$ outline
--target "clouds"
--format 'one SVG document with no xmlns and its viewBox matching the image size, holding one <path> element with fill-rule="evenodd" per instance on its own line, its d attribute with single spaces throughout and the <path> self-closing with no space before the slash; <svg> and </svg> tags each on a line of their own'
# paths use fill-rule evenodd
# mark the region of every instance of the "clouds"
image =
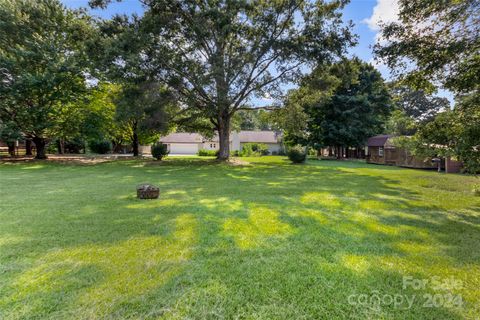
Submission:
<svg viewBox="0 0 480 320">
<path fill-rule="evenodd" d="M 389 23 L 394 22 L 398 22 L 399 8 L 398 0 L 377 0 L 377 2 L 370 17 L 363 20 L 362 22 L 368 25 L 368 26 L 372 31 L 376 32 L 375 38 L 375 42 L 380 43 L 385 41 L 381 36 L 380 29 L 381 31 L 381 24 Z"/>
<path fill-rule="evenodd" d="M 375 38 L 374 42 L 381 43 L 385 41 L 385 40 L 381 38 L 381 24 L 399 21 L 398 17 L 399 13 L 399 9 L 398 0 L 376 0 L 376 4 L 373 9 L 372 15 L 368 18 L 363 19 L 362 23 L 368 25 L 369 29 L 375 32 Z M 382 61 L 372 58 L 369 62 L 379 71 L 380 71 L 385 78 L 391 78 L 391 74 L 389 69 Z"/>
<path fill-rule="evenodd" d="M 399 6 L 397 0 L 377 0 L 377 5 L 373 8 L 373 12 L 370 17 L 363 20 L 363 22 L 367 24 L 372 31 L 378 32 L 380 29 L 380 23 L 386 23 L 398 21 Z"/>
</svg>

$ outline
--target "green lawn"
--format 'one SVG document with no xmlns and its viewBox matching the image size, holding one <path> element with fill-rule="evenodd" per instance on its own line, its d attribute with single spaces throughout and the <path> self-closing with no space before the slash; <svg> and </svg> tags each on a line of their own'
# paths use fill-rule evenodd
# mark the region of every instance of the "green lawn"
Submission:
<svg viewBox="0 0 480 320">
<path fill-rule="evenodd" d="M 346 318 L 425 319 L 475 319 L 480 317 L 480 199 L 470 191 L 477 179 L 473 177 L 348 162 L 312 161 L 304 165 L 292 165 L 280 157 L 250 158 L 251 166 L 222 165 L 207 159 L 169 159 L 160 164 L 152 161 L 119 161 L 88 166 L 36 162 L 17 164 L 0 164 L 0 319 L 53 318 L 114 319 L 194 318 L 287 319 L 342 319 Z M 135 185 L 145 182 L 157 184 L 161 189 L 160 200 L 136 200 Z M 409 286 L 403 290 L 403 276 L 419 279 L 451 281 L 443 291 L 429 283 L 417 290 Z M 393 305 L 388 297 L 414 297 L 413 305 Z M 463 307 L 447 301 L 450 296 L 463 298 Z M 428 307 L 428 295 L 437 295 L 435 305 Z M 362 294 L 369 299 L 367 303 L 357 300 Z M 384 299 L 377 305 L 372 296 Z"/>
</svg>

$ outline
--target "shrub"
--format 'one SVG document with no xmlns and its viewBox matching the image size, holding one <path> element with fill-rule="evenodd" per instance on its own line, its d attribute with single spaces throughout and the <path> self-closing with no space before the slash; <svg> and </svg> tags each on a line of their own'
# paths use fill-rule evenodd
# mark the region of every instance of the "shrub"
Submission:
<svg viewBox="0 0 480 320">
<path fill-rule="evenodd" d="M 160 143 L 155 143 L 155 144 L 151 146 L 151 153 L 154 158 L 158 160 L 160 160 L 169 154 L 168 147 L 166 144 Z"/>
<path fill-rule="evenodd" d="M 214 150 L 200 149 L 197 153 L 198 156 L 217 156 L 219 151 L 218 150 Z"/>
<path fill-rule="evenodd" d="M 68 140 L 64 140 L 63 143 L 64 153 L 69 154 L 78 154 L 82 153 L 85 149 L 85 141 L 80 137 L 76 137 Z M 60 139 L 56 139 L 51 141 L 50 142 L 46 147 L 46 151 L 50 154 L 54 154 L 60 152 L 61 146 L 61 141 Z"/>
<path fill-rule="evenodd" d="M 106 140 L 100 140 L 98 141 L 91 141 L 89 142 L 89 146 L 90 150 L 94 153 L 103 154 L 105 154 L 111 151 L 112 149 L 112 145 L 110 141 Z"/>
<path fill-rule="evenodd" d="M 313 148 L 308 148 L 308 156 L 317 156 L 317 150 L 316 150 Z"/>
<path fill-rule="evenodd" d="M 57 148 L 57 144 L 55 143 L 48 143 L 45 148 L 46 149 L 46 153 L 51 154 L 56 154 L 58 150 Z"/>
<path fill-rule="evenodd" d="M 268 147 L 266 144 L 258 143 L 247 143 L 242 146 L 242 150 L 239 152 L 239 156 L 244 157 L 253 156 L 257 156 L 268 155 L 269 153 Z"/>
<path fill-rule="evenodd" d="M 305 162 L 306 158 L 306 154 L 304 148 L 298 145 L 290 148 L 289 149 L 287 153 L 289 159 L 294 163 L 301 163 Z"/>
<path fill-rule="evenodd" d="M 78 138 L 74 138 L 65 142 L 64 143 L 64 148 L 66 153 L 78 154 L 85 150 L 85 143 L 81 138 L 77 137 Z"/>
</svg>

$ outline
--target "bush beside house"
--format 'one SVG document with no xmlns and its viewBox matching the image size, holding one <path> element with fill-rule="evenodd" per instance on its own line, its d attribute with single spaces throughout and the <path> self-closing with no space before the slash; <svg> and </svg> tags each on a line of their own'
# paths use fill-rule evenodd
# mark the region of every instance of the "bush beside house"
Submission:
<svg viewBox="0 0 480 320">
<path fill-rule="evenodd" d="M 238 156 L 243 157 L 260 156 L 269 154 L 269 150 L 267 145 L 262 143 L 245 143 L 240 151 L 238 151 Z"/>
<path fill-rule="evenodd" d="M 294 146 L 288 149 L 287 153 L 288 157 L 292 162 L 293 163 L 304 163 L 306 159 L 307 156 L 305 151 L 304 148 L 298 145 L 296 146 Z"/>
<path fill-rule="evenodd" d="M 214 150 L 200 149 L 197 154 L 199 156 L 217 156 L 218 152 L 218 150 Z"/>
<path fill-rule="evenodd" d="M 151 148 L 151 153 L 154 158 L 158 160 L 162 160 L 163 158 L 169 154 L 168 147 L 166 144 L 160 143 L 155 143 Z"/>
</svg>

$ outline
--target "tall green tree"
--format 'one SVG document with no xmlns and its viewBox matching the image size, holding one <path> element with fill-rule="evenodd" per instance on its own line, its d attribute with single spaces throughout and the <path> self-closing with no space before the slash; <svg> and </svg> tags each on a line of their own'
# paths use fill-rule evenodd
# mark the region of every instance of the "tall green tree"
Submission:
<svg viewBox="0 0 480 320">
<path fill-rule="evenodd" d="M 386 133 L 396 135 L 406 135 L 410 136 L 416 133 L 418 127 L 422 126 L 435 119 L 435 116 L 450 109 L 450 103 L 448 99 L 432 95 L 421 89 L 417 90 L 413 89 L 408 86 L 395 83 L 389 85 L 395 109 L 388 119 L 385 125 L 385 129 Z"/>
<path fill-rule="evenodd" d="M 226 160 L 229 156 L 229 145 L 230 123 L 234 114 L 245 107 L 251 98 L 265 95 L 266 91 L 273 95 L 280 91 L 282 83 L 293 81 L 300 76 L 302 66 L 325 62 L 344 53 L 346 47 L 354 42 L 349 25 L 343 25 L 340 9 L 346 4 L 345 0 L 336 0 L 327 2 L 294 0 L 268 1 L 260 0 L 247 1 L 153 0 L 145 0 L 145 12 L 138 29 L 137 36 L 143 39 L 145 47 L 137 57 L 143 61 L 142 66 L 152 71 L 154 77 L 175 91 L 178 99 L 185 108 L 194 110 L 192 114 L 200 115 L 209 120 L 219 135 L 220 149 L 218 157 Z M 94 0 L 91 4 L 105 6 L 111 1 Z M 125 57 L 119 56 L 112 61 L 126 61 Z"/>
<path fill-rule="evenodd" d="M 260 130 L 274 130 L 275 128 L 272 117 L 271 111 L 260 109 L 253 109 L 248 110 L 241 110 L 236 113 L 232 119 L 232 127 L 237 130 L 253 130 L 251 131 Z"/>
<path fill-rule="evenodd" d="M 174 103 L 174 98 L 170 90 L 156 78 L 156 73 L 160 70 L 151 66 L 146 51 L 156 45 L 150 34 L 147 34 L 141 24 L 142 20 L 136 16 L 129 17 L 122 15 L 109 20 L 103 21 L 99 24 L 100 33 L 95 42 L 96 46 L 91 51 L 92 59 L 97 62 L 100 77 L 118 84 L 121 88 L 119 95 L 115 100 L 116 106 L 116 113 L 115 118 L 118 125 L 125 128 L 128 133 L 128 140 L 132 145 L 134 156 L 139 156 L 139 143 L 149 144 L 155 141 L 160 133 L 164 133 L 173 127 L 173 118 L 178 115 L 178 104 Z"/>
<path fill-rule="evenodd" d="M 121 90 L 121 86 L 112 83 L 102 82 L 96 86 L 91 88 L 85 100 L 79 101 L 84 105 L 80 108 L 83 110 L 81 121 L 81 136 L 88 141 L 102 141 L 107 140 L 111 141 L 114 147 L 125 142 L 128 138 L 127 129 L 116 120 L 116 111 L 117 107 L 115 103 L 119 97 Z"/>
<path fill-rule="evenodd" d="M 172 124 L 171 117 L 177 109 L 177 105 L 168 91 L 156 83 L 143 83 L 134 85 L 124 85 L 120 95 L 116 102 L 117 106 L 116 119 L 128 128 L 133 149 L 133 156 L 139 156 L 139 143 L 149 144 L 158 139 L 161 133 L 165 133 L 170 129 Z"/>
<path fill-rule="evenodd" d="M 350 60 L 344 59 L 332 65 L 319 67 L 303 80 L 299 89 L 292 92 L 288 97 L 286 109 L 302 110 L 306 119 L 304 128 L 295 130 L 302 135 L 288 138 L 294 142 L 307 144 L 319 147 L 333 147 L 337 149 L 351 147 L 362 147 L 368 137 L 383 131 L 383 124 L 391 111 L 392 107 L 388 88 L 379 72 L 371 65 L 354 58 Z M 293 113 L 301 117 L 301 113 L 297 111 Z M 342 153 L 337 151 L 337 155 Z"/>
<path fill-rule="evenodd" d="M 422 130 L 416 137 L 418 149 L 422 149 L 426 146 L 434 147 L 440 145 L 449 150 L 466 164 L 468 170 L 477 171 L 480 166 L 480 140 L 478 115 L 480 111 L 480 36 L 480 2 L 472 0 L 456 1 L 413 0 L 399 0 L 400 12 L 399 21 L 384 25 L 381 35 L 384 40 L 376 45 L 374 51 L 395 73 L 400 81 L 416 88 L 433 91 L 439 87 L 445 88 L 455 93 L 456 99 L 455 111 L 439 115 L 432 124 Z"/>
<path fill-rule="evenodd" d="M 474 91 L 478 93 L 480 86 L 480 28 L 480 3 L 474 0 L 454 1 L 420 0 L 399 0 L 399 21 L 384 25 L 381 32 L 382 41 L 375 46 L 374 51 L 378 57 L 386 62 L 399 78 L 417 88 L 433 90 L 437 84 L 456 93 L 469 93 Z"/>
<path fill-rule="evenodd" d="M 437 114 L 450 109 L 450 103 L 447 98 L 444 98 L 429 94 L 423 90 L 416 90 L 404 85 L 393 85 L 391 92 L 393 100 L 397 109 L 403 112 L 412 119 L 418 123 L 427 122 L 433 120 Z"/>
<path fill-rule="evenodd" d="M 45 144 L 57 119 L 60 106 L 73 100 L 85 92 L 85 76 L 87 69 L 85 53 L 85 41 L 93 31 L 91 27 L 91 20 L 84 12 L 68 10 L 57 0 L 40 0 L 36 1 L 20 0 L 0 0 L 0 117 L 6 121 L 12 121 L 17 125 L 24 135 L 35 143 L 37 152 L 36 159 L 46 158 L 45 151 Z"/>
<path fill-rule="evenodd" d="M 410 136 L 414 134 L 417 130 L 417 123 L 408 115 L 403 110 L 395 109 L 388 118 L 385 125 L 385 133 L 390 134 L 397 136 Z"/>
<path fill-rule="evenodd" d="M 0 140 L 6 143 L 8 148 L 8 152 L 10 156 L 15 156 L 15 144 L 18 140 L 23 138 L 21 133 L 15 123 L 11 122 L 2 122 L 0 118 Z"/>
</svg>

